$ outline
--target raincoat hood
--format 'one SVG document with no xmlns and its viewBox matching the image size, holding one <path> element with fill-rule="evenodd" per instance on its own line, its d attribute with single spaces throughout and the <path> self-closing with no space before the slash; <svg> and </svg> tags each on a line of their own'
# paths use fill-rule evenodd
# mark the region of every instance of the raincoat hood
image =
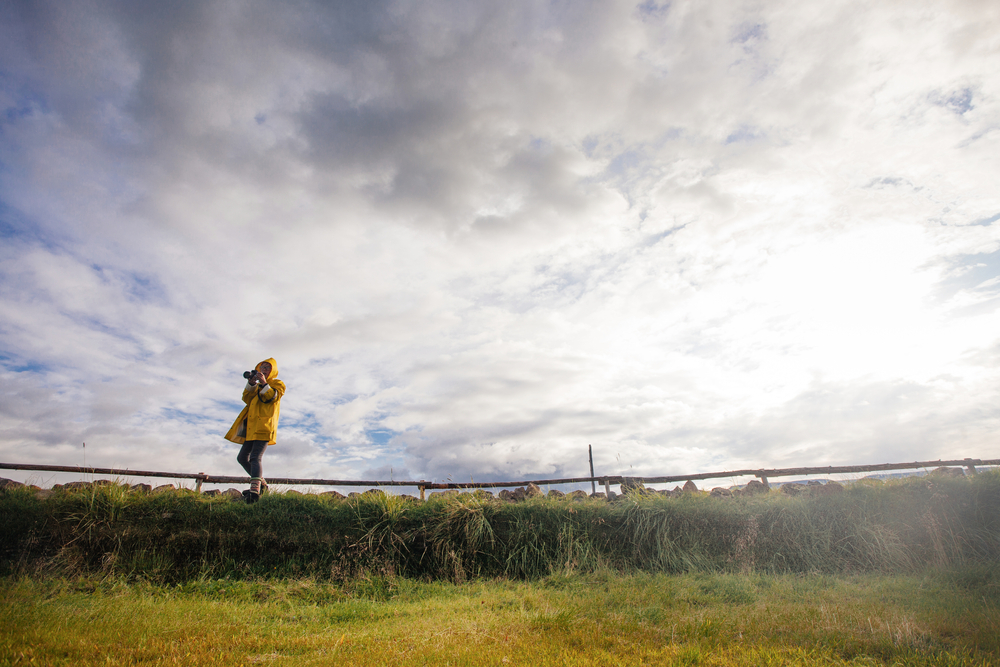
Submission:
<svg viewBox="0 0 1000 667">
<path fill-rule="evenodd" d="M 260 362 L 256 365 L 255 370 L 260 370 L 261 365 L 265 363 L 269 363 L 271 367 L 271 371 L 266 377 L 268 382 L 273 379 L 277 377 L 278 373 L 278 367 L 275 358 L 269 358 Z"/>
</svg>

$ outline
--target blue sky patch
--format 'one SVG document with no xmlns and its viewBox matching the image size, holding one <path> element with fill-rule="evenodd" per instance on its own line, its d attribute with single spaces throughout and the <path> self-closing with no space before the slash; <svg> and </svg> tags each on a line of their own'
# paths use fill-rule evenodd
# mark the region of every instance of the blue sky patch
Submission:
<svg viewBox="0 0 1000 667">
<path fill-rule="evenodd" d="M 989 217 L 977 220 L 971 223 L 971 225 L 988 226 L 997 221 L 1000 220 L 1000 212 Z"/>
<path fill-rule="evenodd" d="M 40 246 L 53 252 L 61 251 L 61 245 L 55 241 L 53 237 L 22 212 L 12 207 L 0 199 L 0 239 L 4 239 L 8 243 L 22 243 Z"/>
<path fill-rule="evenodd" d="M 943 301 L 948 300 L 961 290 L 976 289 L 976 287 L 1000 275 L 1000 250 L 991 253 L 959 255 L 950 264 L 951 268 L 949 277 L 945 278 L 938 286 L 938 298 Z M 986 290 L 995 293 L 1000 287 L 993 285 Z"/>
<path fill-rule="evenodd" d="M 672 3 L 668 1 L 666 2 L 658 2 L 655 0 L 646 0 L 637 6 L 637 10 L 640 16 L 644 18 L 654 18 L 659 19 L 664 17 L 670 10 Z"/>
<path fill-rule="evenodd" d="M 739 143 L 755 141 L 763 137 L 763 133 L 756 127 L 744 125 L 740 127 L 728 136 L 726 138 L 724 142 L 727 145 Z"/>
<path fill-rule="evenodd" d="M 11 124 L 33 116 L 37 113 L 46 113 L 50 110 L 44 98 L 39 93 L 21 91 L 16 97 L 15 102 L 4 108 L 0 116 L 0 132 L 4 125 Z M 4 80 L 4 85 L 9 81 L 9 77 L 0 75 L 0 80 Z"/>
<path fill-rule="evenodd" d="M 195 413 L 173 408 L 161 408 L 160 412 L 167 420 L 175 422 L 181 422 L 191 424 L 199 424 L 210 421 L 218 421 L 215 419 L 207 416 L 201 413 Z"/>
<path fill-rule="evenodd" d="M 393 437 L 399 433 L 389 429 L 379 429 L 369 429 L 364 432 L 368 439 L 375 444 L 380 445 L 387 445 Z"/>
<path fill-rule="evenodd" d="M 321 425 L 313 413 L 308 413 L 297 415 L 287 414 L 283 413 L 281 417 L 280 426 L 303 431 L 317 437 L 318 440 L 331 440 L 331 438 L 323 436 L 321 432 Z"/>
<path fill-rule="evenodd" d="M 971 88 L 966 87 L 944 94 L 939 92 L 932 94 L 930 99 L 933 104 L 948 109 L 958 115 L 963 115 L 974 108 L 973 100 L 975 95 Z"/>
<path fill-rule="evenodd" d="M 13 355 L 5 353 L 0 353 L 0 363 L 6 370 L 19 373 L 46 373 L 51 370 L 51 366 L 37 360 L 18 359 Z"/>
<path fill-rule="evenodd" d="M 224 409 L 233 412 L 233 420 L 241 412 L 245 405 L 241 400 L 223 400 L 217 399 L 212 402 Z"/>
<path fill-rule="evenodd" d="M 623 176 L 639 167 L 645 161 L 645 155 L 640 149 L 630 149 L 621 153 L 611 160 L 606 170 L 608 174 L 616 176 Z"/>
<path fill-rule="evenodd" d="M 753 24 L 745 24 L 740 27 L 733 39 L 733 42 L 738 43 L 745 44 L 753 40 L 761 40 L 766 39 L 767 32 L 766 25 L 758 22 Z"/>
</svg>

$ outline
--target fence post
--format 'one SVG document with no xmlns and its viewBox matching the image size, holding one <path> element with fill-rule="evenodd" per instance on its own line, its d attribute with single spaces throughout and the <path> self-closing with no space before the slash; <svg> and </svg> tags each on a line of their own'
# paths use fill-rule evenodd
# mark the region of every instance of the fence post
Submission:
<svg viewBox="0 0 1000 667">
<path fill-rule="evenodd" d="M 965 458 L 966 466 L 967 469 L 971 475 L 976 475 L 977 471 L 974 464 L 972 463 L 973 459 L 969 458 Z"/>
<path fill-rule="evenodd" d="M 759 478 L 764 486 L 769 488 L 769 483 L 767 477 L 764 475 L 759 475 Z"/>
<path fill-rule="evenodd" d="M 603 481 L 605 489 L 606 494 L 606 498 L 610 500 L 611 495 L 610 486 L 608 479 L 609 478 L 604 478 Z"/>
<path fill-rule="evenodd" d="M 590 470 L 590 474 L 591 478 L 595 477 L 594 476 L 594 469 L 592 451 L 592 446 L 588 443 L 588 451 Z M 592 479 L 592 494 L 596 492 L 596 485 L 594 480 Z"/>
<path fill-rule="evenodd" d="M 201 493 L 202 489 L 202 485 L 204 477 L 200 477 L 197 479 L 196 486 L 196 491 L 197 493 Z M 200 472 L 198 473 L 200 476 L 204 476 L 205 474 L 204 472 Z"/>
<path fill-rule="evenodd" d="M 419 492 L 419 497 L 421 501 L 425 501 L 425 487 L 423 486 L 418 486 Z"/>
</svg>

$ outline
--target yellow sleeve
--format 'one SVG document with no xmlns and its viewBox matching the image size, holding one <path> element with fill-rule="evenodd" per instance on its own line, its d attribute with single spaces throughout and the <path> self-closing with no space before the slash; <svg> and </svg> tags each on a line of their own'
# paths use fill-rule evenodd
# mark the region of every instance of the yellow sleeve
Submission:
<svg viewBox="0 0 1000 667">
<path fill-rule="evenodd" d="M 270 384 L 264 389 L 259 391 L 258 394 L 260 401 L 265 404 L 269 404 L 278 401 L 284 393 L 284 384 L 280 382 L 274 382 L 274 384 Z"/>
</svg>

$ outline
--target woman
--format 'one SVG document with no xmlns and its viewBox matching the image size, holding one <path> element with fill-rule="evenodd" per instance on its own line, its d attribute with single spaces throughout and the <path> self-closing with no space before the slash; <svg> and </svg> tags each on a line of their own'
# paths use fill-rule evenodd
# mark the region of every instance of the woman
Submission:
<svg viewBox="0 0 1000 667">
<path fill-rule="evenodd" d="M 285 383 L 277 379 L 278 371 L 275 359 L 271 358 L 259 363 L 249 375 L 247 384 L 243 391 L 242 399 L 246 405 L 224 438 L 242 445 L 237 460 L 251 477 L 250 489 L 242 494 L 248 503 L 255 503 L 259 498 L 262 486 L 266 486 L 262 476 L 262 457 L 267 446 L 275 444 L 280 407 L 280 401 L 286 389 Z"/>
</svg>

